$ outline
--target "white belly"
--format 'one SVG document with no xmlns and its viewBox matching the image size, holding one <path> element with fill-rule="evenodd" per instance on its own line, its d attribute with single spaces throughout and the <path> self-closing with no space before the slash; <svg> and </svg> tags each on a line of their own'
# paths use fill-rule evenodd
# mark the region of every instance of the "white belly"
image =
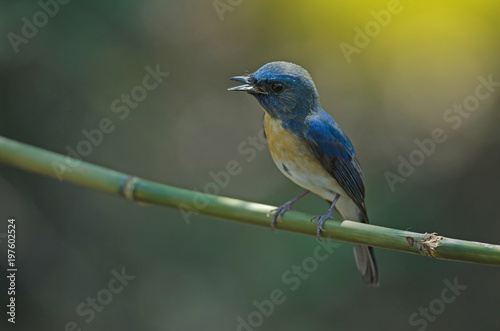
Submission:
<svg viewBox="0 0 500 331">
<path fill-rule="evenodd" d="M 318 195 L 324 199 L 329 201 L 333 201 L 338 193 L 340 197 L 336 204 L 336 208 L 342 218 L 357 221 L 359 220 L 359 209 L 342 188 L 334 177 L 326 171 L 319 161 L 312 153 L 309 147 L 305 142 L 283 129 L 280 122 L 272 118 L 266 114 L 264 125 L 271 155 L 275 164 L 282 173 L 296 184 Z"/>
</svg>

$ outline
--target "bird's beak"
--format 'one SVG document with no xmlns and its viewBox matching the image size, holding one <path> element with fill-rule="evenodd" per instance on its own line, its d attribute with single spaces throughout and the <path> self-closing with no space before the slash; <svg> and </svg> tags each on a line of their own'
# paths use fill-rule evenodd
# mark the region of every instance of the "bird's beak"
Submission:
<svg viewBox="0 0 500 331">
<path fill-rule="evenodd" d="M 244 83 L 244 85 L 236 86 L 237 87 L 228 88 L 228 91 L 245 91 L 251 94 L 269 94 L 261 88 L 255 85 L 254 84 L 254 80 L 252 80 L 250 76 L 244 75 L 246 76 L 239 76 L 231 77 L 230 80 L 233 80 L 242 83 Z"/>
</svg>

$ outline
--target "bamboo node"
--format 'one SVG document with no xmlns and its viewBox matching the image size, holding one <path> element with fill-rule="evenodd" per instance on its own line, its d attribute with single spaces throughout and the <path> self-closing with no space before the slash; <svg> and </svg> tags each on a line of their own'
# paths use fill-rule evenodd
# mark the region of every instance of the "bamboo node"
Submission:
<svg viewBox="0 0 500 331">
<path fill-rule="evenodd" d="M 433 233 L 425 233 L 419 241 L 420 246 L 419 249 L 420 253 L 428 257 L 434 258 L 435 256 L 435 252 L 438 247 L 440 242 L 443 238 L 443 236 L 438 236 L 435 232 Z"/>
<path fill-rule="evenodd" d="M 134 191 L 136 184 L 139 180 L 139 178 L 135 176 L 129 176 L 124 183 L 122 193 L 127 200 L 136 202 L 135 201 L 134 194 Z"/>
</svg>

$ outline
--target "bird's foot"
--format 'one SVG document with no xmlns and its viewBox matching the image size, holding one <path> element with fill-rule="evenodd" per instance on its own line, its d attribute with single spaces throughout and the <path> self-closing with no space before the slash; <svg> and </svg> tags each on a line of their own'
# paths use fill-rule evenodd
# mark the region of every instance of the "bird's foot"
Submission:
<svg viewBox="0 0 500 331">
<path fill-rule="evenodd" d="M 325 229 L 321 226 L 330 218 L 331 214 L 331 211 L 329 210 L 328 212 L 323 215 L 316 215 L 311 218 L 311 222 L 316 219 L 318 219 L 317 226 L 317 236 L 319 241 L 322 241 L 321 236 L 323 231 L 324 233 Z"/>
<path fill-rule="evenodd" d="M 305 191 L 299 195 L 278 208 L 272 210 L 267 213 L 267 218 L 272 213 L 274 213 L 273 219 L 271 223 L 271 229 L 274 231 L 275 226 L 277 222 L 282 220 L 282 215 L 287 211 L 291 210 L 291 206 L 297 201 L 310 192 L 307 190 Z"/>
<path fill-rule="evenodd" d="M 322 241 L 321 236 L 322 232 L 325 231 L 322 227 L 323 225 L 330 217 L 334 209 L 336 203 L 340 197 L 340 196 L 341 195 L 337 194 L 336 195 L 332 202 L 330 207 L 326 213 L 322 215 L 316 215 L 311 218 L 311 223 L 314 219 L 318 219 L 317 226 L 317 236 L 319 241 Z"/>
<path fill-rule="evenodd" d="M 283 205 L 277 208 L 272 210 L 267 213 L 267 217 L 269 217 L 271 213 L 274 213 L 273 219 L 271 223 L 271 229 L 274 231 L 277 221 L 282 221 L 282 215 L 286 212 L 292 209 L 291 207 L 293 203 L 288 202 Z"/>
</svg>

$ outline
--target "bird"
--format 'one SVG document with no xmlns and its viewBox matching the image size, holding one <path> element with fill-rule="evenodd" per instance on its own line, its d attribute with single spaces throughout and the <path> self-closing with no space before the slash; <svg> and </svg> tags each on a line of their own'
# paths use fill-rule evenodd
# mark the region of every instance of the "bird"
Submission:
<svg viewBox="0 0 500 331">
<path fill-rule="evenodd" d="M 306 190 L 270 213 L 274 213 L 271 225 L 273 231 L 277 221 L 282 221 L 283 214 L 292 209 L 293 204 L 310 192 L 319 196 L 329 202 L 329 207 L 325 214 L 312 216 L 311 222 L 317 219 L 317 237 L 321 240 L 323 225 L 335 210 L 343 219 L 365 223 L 369 223 L 365 202 L 365 185 L 363 173 L 352 143 L 331 115 L 322 108 L 316 87 L 308 71 L 298 65 L 283 61 L 276 61 L 265 64 L 253 73 L 233 77 L 229 79 L 244 84 L 227 89 L 231 91 L 242 91 L 248 93 L 257 99 L 264 111 L 264 130 L 268 143 L 270 153 L 275 164 L 282 173 L 293 182 Z M 377 265 L 372 247 L 354 244 L 355 262 L 365 284 L 375 286 L 379 284 Z"/>
</svg>

